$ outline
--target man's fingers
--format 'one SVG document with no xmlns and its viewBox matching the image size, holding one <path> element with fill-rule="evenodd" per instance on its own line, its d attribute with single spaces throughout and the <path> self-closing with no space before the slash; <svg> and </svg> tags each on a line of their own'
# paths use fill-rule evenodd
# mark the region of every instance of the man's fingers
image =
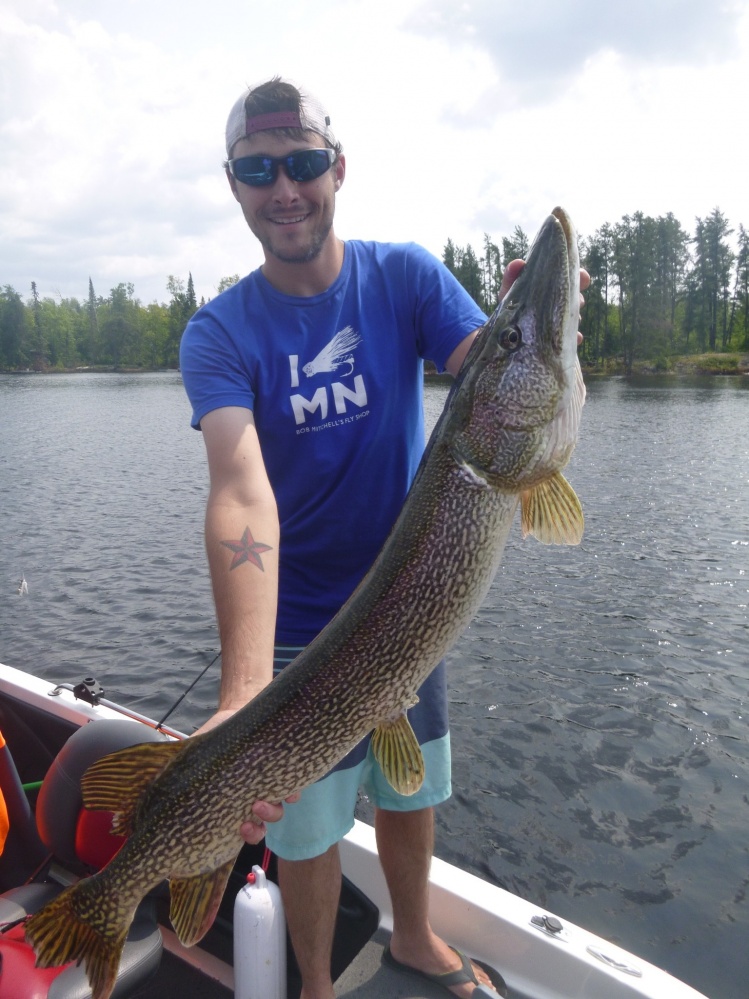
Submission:
<svg viewBox="0 0 749 999">
<path fill-rule="evenodd" d="M 254 821 L 247 821 L 240 826 L 240 834 L 244 841 L 250 845 L 257 845 L 264 838 L 266 831 L 265 823 L 256 824 Z"/>
<path fill-rule="evenodd" d="M 266 823 L 279 821 L 282 817 L 284 812 L 284 805 L 280 802 L 261 801 L 253 803 L 251 818 L 242 824 L 240 828 L 240 834 L 245 841 L 250 844 L 256 844 L 262 840 L 266 832 Z M 285 799 L 286 803 L 293 803 L 299 800 L 300 793 L 296 792 Z"/>
<path fill-rule="evenodd" d="M 501 301 L 506 295 L 512 285 L 525 265 L 525 261 L 521 259 L 516 259 L 508 263 L 503 274 L 502 280 L 499 292 L 499 300 Z"/>
</svg>

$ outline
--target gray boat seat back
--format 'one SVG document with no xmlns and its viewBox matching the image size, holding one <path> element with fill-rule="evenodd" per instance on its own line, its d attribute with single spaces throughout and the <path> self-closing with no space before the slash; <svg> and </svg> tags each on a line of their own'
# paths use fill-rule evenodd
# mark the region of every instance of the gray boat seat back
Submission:
<svg viewBox="0 0 749 999">
<path fill-rule="evenodd" d="M 92 869 L 101 869 L 122 844 L 121 838 L 110 835 L 111 813 L 87 811 L 83 808 L 81 780 L 85 772 L 93 763 L 112 752 L 145 742 L 165 742 L 168 738 L 148 725 L 126 719 L 94 721 L 78 729 L 66 742 L 48 770 L 39 793 L 36 809 L 36 822 L 41 839 L 54 856 L 70 864 L 81 863 Z"/>
</svg>

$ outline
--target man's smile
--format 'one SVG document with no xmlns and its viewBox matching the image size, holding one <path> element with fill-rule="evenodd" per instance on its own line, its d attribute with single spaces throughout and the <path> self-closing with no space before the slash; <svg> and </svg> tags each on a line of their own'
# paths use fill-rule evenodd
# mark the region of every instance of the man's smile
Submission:
<svg viewBox="0 0 749 999">
<path fill-rule="evenodd" d="M 281 225 L 285 225 L 303 222 L 308 217 L 308 213 L 291 217 L 281 217 L 277 216 L 268 218 L 270 222 Z"/>
</svg>

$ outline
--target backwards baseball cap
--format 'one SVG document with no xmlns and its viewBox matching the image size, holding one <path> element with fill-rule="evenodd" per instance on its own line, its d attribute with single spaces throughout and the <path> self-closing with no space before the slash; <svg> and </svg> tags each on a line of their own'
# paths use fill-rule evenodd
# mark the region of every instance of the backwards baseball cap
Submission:
<svg viewBox="0 0 749 999">
<path fill-rule="evenodd" d="M 298 110 L 277 110 L 259 114 L 247 114 L 246 107 L 248 97 L 265 84 L 254 85 L 243 92 L 231 109 L 226 126 L 226 150 L 229 158 L 236 142 L 245 137 L 264 130 L 292 127 L 317 133 L 333 148 L 338 144 L 330 127 L 330 119 L 319 100 L 308 93 L 304 93 L 294 85 L 284 81 L 277 80 L 272 82 L 285 83 L 299 94 Z"/>
</svg>

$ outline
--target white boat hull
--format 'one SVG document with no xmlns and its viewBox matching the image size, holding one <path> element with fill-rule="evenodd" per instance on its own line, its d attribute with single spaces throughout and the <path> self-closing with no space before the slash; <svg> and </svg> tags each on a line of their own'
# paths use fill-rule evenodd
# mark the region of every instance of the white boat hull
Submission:
<svg viewBox="0 0 749 999">
<path fill-rule="evenodd" d="M 430 911 L 434 930 L 455 946 L 502 971 L 514 998 L 521 999 L 708 999 L 703 995 L 658 968 L 568 921 L 555 920 L 551 913 L 450 864 L 434 858 L 430 877 Z M 133 717 L 134 721 L 154 726 L 154 722 L 109 701 L 94 705 L 76 698 L 69 687 L 61 687 L 0 663 L 0 696 L 18 699 L 39 711 L 54 715 L 77 727 L 95 719 Z M 373 829 L 359 820 L 340 846 L 344 875 L 379 907 L 381 928 L 387 931 L 393 926 L 390 901 L 377 855 Z M 187 953 L 167 927 L 164 933 L 166 949 L 199 968 L 201 972 L 231 988 L 232 967 L 195 947 Z"/>
</svg>

